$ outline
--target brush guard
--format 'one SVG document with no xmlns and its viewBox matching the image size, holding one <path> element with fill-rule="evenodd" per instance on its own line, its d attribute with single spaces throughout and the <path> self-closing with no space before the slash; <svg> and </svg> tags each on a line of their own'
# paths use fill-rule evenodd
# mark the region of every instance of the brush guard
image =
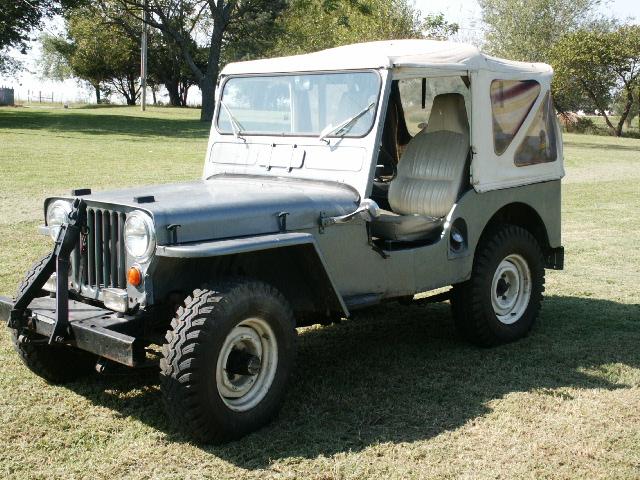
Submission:
<svg viewBox="0 0 640 480">
<path fill-rule="evenodd" d="M 0 319 L 5 319 L 9 328 L 17 330 L 22 338 L 29 340 L 29 331 L 44 336 L 43 343 L 72 346 L 122 364 L 134 367 L 147 365 L 146 357 L 142 338 L 144 334 L 144 318 L 143 314 L 129 315 L 116 314 L 110 310 L 69 299 L 69 276 L 71 265 L 71 252 L 79 245 L 81 234 L 86 233 L 87 211 L 86 203 L 81 198 L 75 198 L 68 221 L 61 226 L 53 249 L 37 273 L 30 278 L 22 291 L 14 301 L 0 296 Z M 55 298 L 40 296 L 44 285 L 55 271 L 57 277 Z"/>
</svg>

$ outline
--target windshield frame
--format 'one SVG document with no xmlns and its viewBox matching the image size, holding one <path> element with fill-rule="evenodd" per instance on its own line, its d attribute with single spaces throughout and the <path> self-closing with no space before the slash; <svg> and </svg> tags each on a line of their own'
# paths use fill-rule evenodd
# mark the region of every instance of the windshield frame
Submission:
<svg viewBox="0 0 640 480">
<path fill-rule="evenodd" d="M 233 74 L 226 76 L 222 81 L 219 88 L 220 95 L 216 102 L 216 111 L 213 123 L 215 130 L 220 135 L 229 135 L 234 136 L 234 133 L 221 130 L 219 126 L 219 118 L 222 108 L 223 93 L 227 82 L 234 78 L 274 77 L 308 75 L 314 75 L 362 73 L 375 73 L 378 81 L 377 95 L 374 108 L 372 110 L 373 115 L 371 123 L 367 131 L 360 135 L 334 135 L 328 136 L 325 138 L 354 139 L 361 139 L 368 136 L 375 126 L 382 93 L 383 82 L 379 70 L 371 68 L 372 69 L 356 69 L 304 71 L 257 73 L 258 74 Z M 300 137 L 307 138 L 318 138 L 320 132 L 314 133 L 270 133 L 242 131 L 241 135 L 247 137 L 265 137 L 296 138 Z"/>
</svg>

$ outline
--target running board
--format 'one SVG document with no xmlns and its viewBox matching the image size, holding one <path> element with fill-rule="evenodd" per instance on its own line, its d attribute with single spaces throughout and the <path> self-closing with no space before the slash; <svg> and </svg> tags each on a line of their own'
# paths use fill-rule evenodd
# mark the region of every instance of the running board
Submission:
<svg viewBox="0 0 640 480">
<path fill-rule="evenodd" d="M 356 295 L 348 297 L 344 297 L 345 304 L 346 304 L 349 310 L 355 310 L 375 305 L 381 303 L 382 299 L 382 295 L 378 294 L 365 294 L 363 295 Z"/>
</svg>

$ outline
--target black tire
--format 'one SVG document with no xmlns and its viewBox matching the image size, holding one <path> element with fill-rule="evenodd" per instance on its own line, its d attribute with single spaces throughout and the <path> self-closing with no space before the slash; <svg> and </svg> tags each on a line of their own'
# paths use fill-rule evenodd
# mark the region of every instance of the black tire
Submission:
<svg viewBox="0 0 640 480">
<path fill-rule="evenodd" d="M 16 330 L 12 328 L 12 339 L 14 347 L 23 362 L 30 370 L 50 383 L 57 384 L 71 382 L 92 372 L 96 363 L 96 357 L 86 352 L 67 346 L 49 345 L 43 342 L 46 338 L 39 336 L 31 335 L 26 332 L 21 338 Z M 17 289 L 16 298 L 24 291 L 30 279 L 38 273 L 49 255 L 45 255 L 34 263 Z M 43 295 L 47 293 L 42 291 L 38 295 Z"/>
<path fill-rule="evenodd" d="M 457 330 L 465 338 L 476 345 L 488 347 L 515 341 L 526 336 L 533 326 L 538 316 L 543 298 L 545 275 L 543 255 L 539 244 L 530 232 L 518 226 L 510 225 L 501 225 L 482 238 L 476 251 L 471 278 L 467 281 L 453 286 L 451 301 L 453 315 Z M 494 275 L 502 261 L 511 255 L 517 255 L 525 261 L 529 269 L 531 281 L 529 301 L 522 314 L 514 323 L 508 324 L 500 321 L 492 303 Z"/>
<path fill-rule="evenodd" d="M 71 382 L 88 375 L 93 371 L 97 361 L 96 357 L 88 353 L 69 346 L 49 345 L 45 343 L 30 343 L 47 340 L 43 337 L 26 336 L 26 342 L 20 339 L 17 331 L 12 328 L 12 338 L 14 346 L 24 364 L 34 373 L 52 384 L 61 384 Z"/>
<path fill-rule="evenodd" d="M 41 269 L 45 262 L 49 256 L 49 254 L 45 254 L 33 263 L 25 276 L 18 286 L 15 297 L 16 298 L 23 293 L 26 288 L 28 283 Z M 44 296 L 47 292 L 42 290 L 35 296 Z"/>
<path fill-rule="evenodd" d="M 162 349 L 161 370 L 161 386 L 168 415 L 177 428 L 198 441 L 205 443 L 220 443 L 238 438 L 265 425 L 276 415 L 281 405 L 287 381 L 293 367 L 295 352 L 295 324 L 292 311 L 288 303 L 278 290 L 263 282 L 244 280 L 227 282 L 212 289 L 197 289 L 186 300 L 173 319 Z M 232 331 L 247 319 L 257 317 L 267 323 L 277 341 L 277 361 L 273 378 L 260 402 L 248 410 L 240 411 L 232 409 L 224 399 L 216 380 L 221 351 Z M 260 359 L 259 365 L 262 373 L 264 360 Z"/>
</svg>

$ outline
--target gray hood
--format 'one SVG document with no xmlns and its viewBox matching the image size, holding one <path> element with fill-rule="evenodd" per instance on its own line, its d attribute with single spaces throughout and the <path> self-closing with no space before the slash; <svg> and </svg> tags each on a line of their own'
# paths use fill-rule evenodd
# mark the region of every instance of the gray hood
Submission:
<svg viewBox="0 0 640 480">
<path fill-rule="evenodd" d="M 278 213 L 288 212 L 286 224 L 289 231 L 317 227 L 321 211 L 327 216 L 341 215 L 352 212 L 359 203 L 359 194 L 347 184 L 290 178 L 224 175 L 198 181 L 158 185 L 95 193 L 84 197 L 89 205 L 96 204 L 118 210 L 118 206 L 127 206 L 125 210 L 138 209 L 148 212 L 153 218 L 159 245 L 171 244 L 173 237 L 167 229 L 170 225 L 179 225 L 177 232 L 178 243 L 264 234 L 279 231 Z M 154 196 L 154 201 L 150 203 L 137 203 L 133 197 Z"/>
</svg>

